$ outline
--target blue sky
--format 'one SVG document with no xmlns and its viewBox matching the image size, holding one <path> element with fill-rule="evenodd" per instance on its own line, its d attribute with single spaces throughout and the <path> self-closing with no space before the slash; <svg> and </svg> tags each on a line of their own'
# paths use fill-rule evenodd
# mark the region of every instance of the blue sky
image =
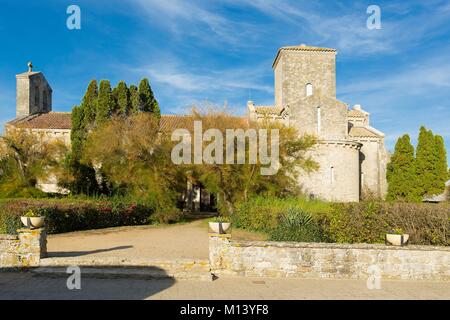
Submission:
<svg viewBox="0 0 450 320">
<path fill-rule="evenodd" d="M 56 0 L 25 1 L 2 0 L 0 15 L 0 124 L 15 117 L 15 74 L 26 71 L 26 62 L 32 60 L 36 70 L 43 71 L 54 89 L 54 111 L 68 111 L 80 101 L 90 79 L 110 79 L 114 84 L 121 80 L 134 84 L 144 77 L 149 78 L 164 113 L 184 113 L 194 104 L 210 103 L 220 105 L 227 103 L 230 109 L 243 114 L 249 97 L 257 104 L 273 104 L 273 74 L 271 65 L 279 46 L 304 44 L 337 48 L 337 97 L 350 105 L 360 104 L 371 113 L 371 124 L 386 133 L 386 141 L 390 151 L 399 135 L 409 132 L 415 141 L 420 124 L 425 125 L 444 137 L 450 151 L 450 1 L 437 0 L 417 1 L 394 1 L 208 0 L 203 1 L 153 0 L 70 1 Z M 66 25 L 66 9 L 72 3 L 81 7 L 82 30 L 67 30 Z M 382 30 L 370 30 L 366 28 L 367 7 L 372 4 L 380 5 L 382 16 Z"/>
</svg>

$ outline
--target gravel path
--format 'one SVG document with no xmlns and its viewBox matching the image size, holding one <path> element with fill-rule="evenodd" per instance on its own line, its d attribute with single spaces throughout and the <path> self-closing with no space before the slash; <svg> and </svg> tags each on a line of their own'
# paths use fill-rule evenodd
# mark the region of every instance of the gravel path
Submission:
<svg viewBox="0 0 450 320">
<path fill-rule="evenodd" d="M 208 259 L 208 231 L 205 222 L 200 220 L 191 223 L 168 226 L 149 226 L 127 227 L 115 228 L 69 233 L 57 235 L 49 235 L 47 246 L 49 257 L 65 257 L 88 256 L 140 258 L 165 259 Z"/>
</svg>

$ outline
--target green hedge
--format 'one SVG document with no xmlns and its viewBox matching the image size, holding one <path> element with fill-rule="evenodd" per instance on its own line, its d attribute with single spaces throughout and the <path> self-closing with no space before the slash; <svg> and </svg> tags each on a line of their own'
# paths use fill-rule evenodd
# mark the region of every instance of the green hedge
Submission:
<svg viewBox="0 0 450 320">
<path fill-rule="evenodd" d="M 39 199 L 33 200 L 29 199 L 25 200 L 17 199 L 19 200 L 2 200 L 0 203 L 0 233 L 14 234 L 18 228 L 22 227 L 20 220 L 20 216 L 29 209 L 39 210 L 45 217 L 46 228 L 48 233 L 61 233 L 75 231 L 121 226 L 144 225 L 149 223 L 154 210 L 147 206 L 140 204 L 134 204 L 123 201 L 91 200 L 65 199 Z"/>
<path fill-rule="evenodd" d="M 237 205 L 236 211 L 232 218 L 236 227 L 273 234 L 277 228 L 276 234 L 280 234 L 287 239 L 293 239 L 297 236 L 285 234 L 290 230 L 280 226 L 284 214 L 292 208 L 308 213 L 316 223 L 320 226 L 321 238 L 331 242 L 342 243 L 383 243 L 385 234 L 396 229 L 400 229 L 405 233 L 410 234 L 410 244 L 450 246 L 450 204 L 430 204 L 375 202 L 367 202 L 344 204 L 334 204 L 317 201 L 310 201 L 300 198 L 279 199 L 258 197 Z"/>
</svg>

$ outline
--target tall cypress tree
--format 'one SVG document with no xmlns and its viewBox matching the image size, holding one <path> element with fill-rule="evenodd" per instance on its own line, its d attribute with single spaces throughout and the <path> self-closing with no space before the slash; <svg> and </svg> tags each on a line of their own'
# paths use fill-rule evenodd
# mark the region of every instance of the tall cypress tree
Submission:
<svg viewBox="0 0 450 320">
<path fill-rule="evenodd" d="M 439 135 L 435 135 L 434 138 L 435 144 L 436 162 L 436 178 L 433 185 L 433 187 L 436 189 L 432 192 L 436 192 L 436 194 L 442 194 L 445 190 L 445 184 L 448 179 L 448 168 L 447 155 L 446 151 L 445 144 L 443 137 Z"/>
<path fill-rule="evenodd" d="M 98 89 L 97 80 L 92 80 L 89 84 L 86 92 L 82 100 L 81 106 L 83 110 L 84 114 L 84 120 L 85 126 L 87 130 L 91 129 L 95 121 L 97 109 Z"/>
<path fill-rule="evenodd" d="M 409 135 L 404 135 L 403 137 L 399 138 L 395 146 L 395 150 L 387 169 L 388 191 L 387 200 L 393 200 L 420 201 L 419 191 L 416 184 L 416 165 L 414 157 L 414 148 L 410 141 Z"/>
<path fill-rule="evenodd" d="M 444 170 L 446 171 L 447 166 L 446 153 L 443 139 L 439 136 L 434 136 L 432 131 L 422 126 L 420 130 L 416 156 L 417 162 L 417 173 L 421 195 L 424 196 L 433 196 L 442 193 L 445 189 L 444 185 L 446 180 Z"/>
<path fill-rule="evenodd" d="M 148 79 L 146 78 L 145 78 L 140 81 L 139 87 L 140 111 L 147 112 L 155 112 L 160 113 L 159 111 L 159 107 L 149 83 Z"/>
<path fill-rule="evenodd" d="M 130 101 L 130 111 L 131 113 L 135 113 L 139 112 L 140 100 L 139 96 L 138 89 L 135 85 L 130 85 L 129 91 Z"/>
<path fill-rule="evenodd" d="M 110 83 L 108 80 L 101 80 L 100 84 L 97 107 L 96 119 L 95 121 L 97 125 L 100 125 L 107 121 L 111 117 L 114 106 L 114 103 Z"/>
<path fill-rule="evenodd" d="M 72 152 L 77 155 L 81 154 L 85 139 L 86 139 L 86 133 L 85 118 L 84 109 L 80 106 L 74 106 L 72 110 L 72 114 L 71 118 L 72 122 L 71 135 L 71 142 Z"/>
<path fill-rule="evenodd" d="M 130 98 L 129 89 L 128 89 L 126 84 L 124 81 L 120 81 L 117 87 L 117 104 L 118 114 L 125 116 L 129 114 L 130 108 Z"/>
</svg>

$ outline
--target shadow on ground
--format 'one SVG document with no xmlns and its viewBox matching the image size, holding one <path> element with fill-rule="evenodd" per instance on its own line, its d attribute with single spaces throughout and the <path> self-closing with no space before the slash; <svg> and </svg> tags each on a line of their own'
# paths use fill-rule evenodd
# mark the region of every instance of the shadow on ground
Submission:
<svg viewBox="0 0 450 320">
<path fill-rule="evenodd" d="M 109 252 L 119 250 L 124 250 L 129 249 L 134 247 L 132 245 L 128 245 L 126 246 L 118 246 L 110 248 L 92 250 L 88 251 L 74 251 L 54 252 L 48 252 L 48 256 L 49 258 L 54 257 L 75 257 L 94 254 L 98 253 Z"/>
<path fill-rule="evenodd" d="M 68 280 L 73 274 L 67 274 L 55 269 L 55 274 L 35 274 L 30 271 L 19 271 L 8 269 L 0 269 L 0 300 L 141 300 L 146 299 L 174 285 L 175 279 L 167 275 L 164 270 L 154 267 L 146 268 L 145 273 L 150 272 L 158 274 L 158 278 L 148 278 L 148 281 L 143 281 L 146 277 L 144 276 L 138 279 L 132 279 L 125 277 L 113 277 L 106 275 L 96 274 L 95 278 L 88 275 L 83 270 L 89 269 L 89 267 L 81 267 L 81 289 L 76 289 L 70 290 L 67 285 Z M 73 284 L 73 281 L 68 281 Z"/>
</svg>

